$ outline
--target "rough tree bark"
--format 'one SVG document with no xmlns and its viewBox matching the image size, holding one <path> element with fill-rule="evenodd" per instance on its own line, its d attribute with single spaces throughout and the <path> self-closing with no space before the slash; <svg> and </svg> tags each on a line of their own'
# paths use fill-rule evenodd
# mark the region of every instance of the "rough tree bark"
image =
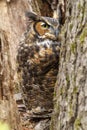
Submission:
<svg viewBox="0 0 87 130">
<path fill-rule="evenodd" d="M 77 0 L 71 1 L 73 0 L 69 0 L 67 1 L 66 2 L 66 20 L 64 26 L 62 27 L 61 34 L 61 40 L 62 38 L 61 44 L 62 46 L 61 47 L 60 62 L 58 75 L 56 84 L 55 91 L 54 96 L 55 94 L 54 101 L 54 113 L 52 119 L 51 126 L 51 130 L 87 130 L 87 0 Z"/>
</svg>

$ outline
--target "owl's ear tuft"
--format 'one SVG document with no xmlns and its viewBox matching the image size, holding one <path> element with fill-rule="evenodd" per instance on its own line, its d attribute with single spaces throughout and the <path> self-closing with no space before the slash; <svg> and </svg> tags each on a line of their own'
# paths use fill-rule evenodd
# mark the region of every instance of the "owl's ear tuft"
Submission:
<svg viewBox="0 0 87 130">
<path fill-rule="evenodd" d="M 38 20 L 38 18 L 37 14 L 36 14 L 32 12 L 26 12 L 25 16 L 26 14 L 26 18 L 27 17 L 34 21 Z"/>
</svg>

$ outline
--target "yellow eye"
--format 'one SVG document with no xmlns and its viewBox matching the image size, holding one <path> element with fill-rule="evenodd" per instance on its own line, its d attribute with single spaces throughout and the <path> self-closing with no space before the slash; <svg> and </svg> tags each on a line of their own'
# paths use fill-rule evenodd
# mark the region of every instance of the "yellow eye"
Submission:
<svg viewBox="0 0 87 130">
<path fill-rule="evenodd" d="M 45 33 L 47 33 L 49 31 L 50 25 L 49 25 L 44 22 L 40 21 L 41 22 L 37 22 L 34 27 L 35 27 L 35 31 L 40 35 L 45 35 Z"/>
<path fill-rule="evenodd" d="M 45 23 L 41 23 L 41 26 L 44 28 L 49 28 L 49 25 Z"/>
</svg>

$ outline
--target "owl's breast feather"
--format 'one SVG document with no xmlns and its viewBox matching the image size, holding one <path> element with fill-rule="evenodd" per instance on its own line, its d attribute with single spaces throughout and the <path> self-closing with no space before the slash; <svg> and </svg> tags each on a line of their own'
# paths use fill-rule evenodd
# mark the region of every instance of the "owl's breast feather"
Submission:
<svg viewBox="0 0 87 130">
<path fill-rule="evenodd" d="M 27 44 L 27 46 L 24 44 L 23 43 L 21 48 L 20 46 L 20 53 L 19 57 L 20 63 L 22 63 L 24 67 L 26 64 L 27 69 L 28 67 L 28 71 L 31 75 L 33 72 L 33 76 L 36 75 L 34 76 L 38 75 L 42 75 L 47 72 L 51 70 L 50 69 L 54 68 L 56 64 L 57 67 L 58 65 L 59 56 L 60 48 L 58 42 L 55 41 L 55 42 L 47 40 L 45 43 L 44 41 L 39 43 L 38 42 L 35 44 L 30 45 L 28 46 Z"/>
</svg>

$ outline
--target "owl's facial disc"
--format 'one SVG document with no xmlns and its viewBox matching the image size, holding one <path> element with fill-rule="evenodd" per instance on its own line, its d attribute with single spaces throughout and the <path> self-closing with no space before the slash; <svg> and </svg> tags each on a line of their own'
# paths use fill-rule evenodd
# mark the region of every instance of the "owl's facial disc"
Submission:
<svg viewBox="0 0 87 130">
<path fill-rule="evenodd" d="M 40 37 L 44 38 L 53 39 L 51 40 L 56 40 L 58 36 L 58 27 L 57 30 L 55 26 L 55 28 L 51 25 L 50 25 L 47 23 L 43 21 L 38 21 L 37 23 L 36 21 L 35 27 L 34 25 L 36 33 L 38 33 Z"/>
</svg>

